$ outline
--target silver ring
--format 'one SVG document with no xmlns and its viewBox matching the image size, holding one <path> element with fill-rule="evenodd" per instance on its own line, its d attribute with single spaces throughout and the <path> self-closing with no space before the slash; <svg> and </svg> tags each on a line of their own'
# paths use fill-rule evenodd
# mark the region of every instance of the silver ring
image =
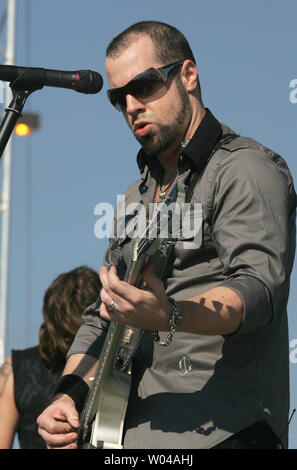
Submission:
<svg viewBox="0 0 297 470">
<path fill-rule="evenodd" d="M 117 304 L 113 299 L 108 308 L 108 309 L 110 312 L 114 312 L 117 306 Z"/>
</svg>

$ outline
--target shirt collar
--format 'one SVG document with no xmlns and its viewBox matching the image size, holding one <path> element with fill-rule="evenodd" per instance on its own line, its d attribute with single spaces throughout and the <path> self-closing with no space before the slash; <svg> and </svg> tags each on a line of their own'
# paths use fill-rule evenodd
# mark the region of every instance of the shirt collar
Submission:
<svg viewBox="0 0 297 470">
<path fill-rule="evenodd" d="M 222 129 L 221 125 L 208 108 L 206 108 L 206 112 L 203 118 L 190 141 L 182 153 L 185 156 L 189 158 L 196 171 L 200 172 L 203 168 L 215 144 L 222 134 Z M 141 174 L 147 165 L 152 173 L 156 173 L 155 172 L 159 166 L 159 161 L 155 158 L 148 157 L 141 148 L 137 156 L 137 161 Z"/>
<path fill-rule="evenodd" d="M 213 115 L 210 110 L 206 108 L 206 112 L 202 120 L 196 130 L 193 136 L 186 147 L 182 153 L 188 157 L 194 165 L 196 171 L 200 172 L 203 168 L 206 162 L 209 157 L 214 146 L 222 134 L 222 129 L 221 125 Z"/>
</svg>

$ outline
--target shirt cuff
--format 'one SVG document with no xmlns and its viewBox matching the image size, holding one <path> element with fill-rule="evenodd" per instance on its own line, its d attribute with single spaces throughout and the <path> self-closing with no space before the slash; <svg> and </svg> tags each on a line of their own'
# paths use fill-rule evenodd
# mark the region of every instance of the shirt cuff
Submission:
<svg viewBox="0 0 297 470">
<path fill-rule="evenodd" d="M 234 333 L 235 335 L 249 333 L 259 328 L 264 327 L 271 322 L 273 315 L 273 310 L 268 289 L 257 277 L 240 275 L 240 276 L 225 280 L 220 285 L 230 288 L 236 292 L 241 298 L 243 305 L 243 315 L 242 322 L 238 330 Z"/>
<path fill-rule="evenodd" d="M 87 325 L 82 325 L 78 331 L 78 333 L 73 342 L 70 348 L 67 353 L 66 359 L 68 360 L 69 357 L 74 354 L 86 354 L 94 357 L 98 359 L 105 339 L 98 335 L 99 331 L 94 329 L 90 329 Z"/>
</svg>

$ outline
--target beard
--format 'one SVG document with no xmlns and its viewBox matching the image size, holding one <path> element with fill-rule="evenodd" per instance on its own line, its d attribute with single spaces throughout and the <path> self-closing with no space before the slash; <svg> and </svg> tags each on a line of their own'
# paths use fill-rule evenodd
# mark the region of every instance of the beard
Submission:
<svg viewBox="0 0 297 470">
<path fill-rule="evenodd" d="M 158 128 L 157 132 L 150 131 L 147 135 L 140 137 L 141 136 L 136 137 L 146 155 L 150 157 L 162 154 L 178 143 L 182 141 L 188 128 L 192 114 L 192 110 L 188 94 L 184 89 L 181 82 L 178 87 L 180 92 L 180 106 L 173 117 L 172 121 L 167 123 L 166 125 L 162 124 L 157 124 Z"/>
</svg>

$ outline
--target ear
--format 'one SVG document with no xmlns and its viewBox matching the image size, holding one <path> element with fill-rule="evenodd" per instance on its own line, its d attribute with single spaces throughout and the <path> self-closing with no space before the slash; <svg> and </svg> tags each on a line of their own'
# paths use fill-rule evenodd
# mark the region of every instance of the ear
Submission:
<svg viewBox="0 0 297 470">
<path fill-rule="evenodd" d="M 197 87 L 198 83 L 198 73 L 197 68 L 195 64 L 192 60 L 188 59 L 184 61 L 181 71 L 181 80 L 185 88 L 188 92 L 194 92 Z"/>
</svg>

